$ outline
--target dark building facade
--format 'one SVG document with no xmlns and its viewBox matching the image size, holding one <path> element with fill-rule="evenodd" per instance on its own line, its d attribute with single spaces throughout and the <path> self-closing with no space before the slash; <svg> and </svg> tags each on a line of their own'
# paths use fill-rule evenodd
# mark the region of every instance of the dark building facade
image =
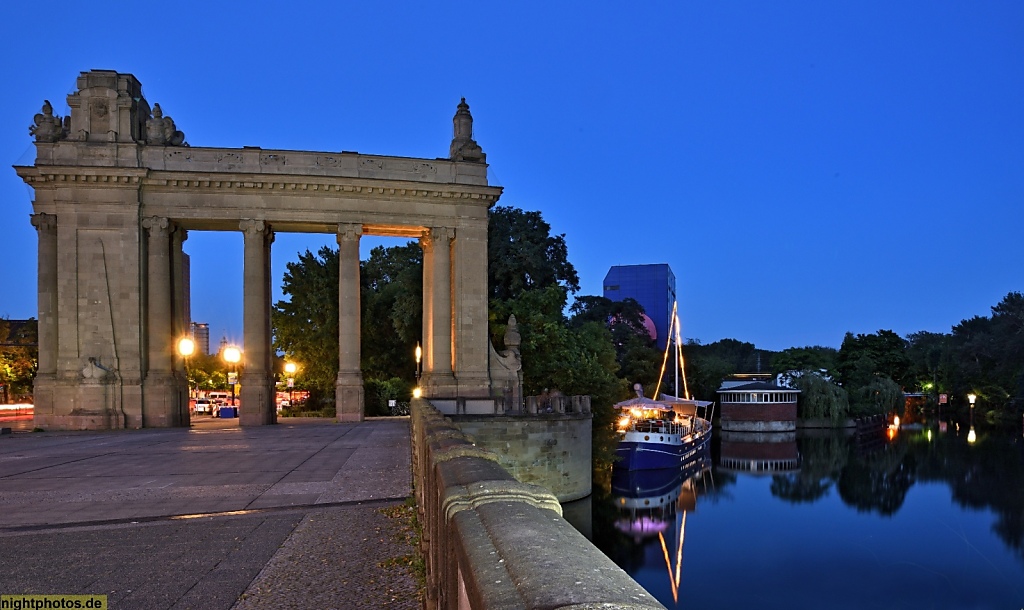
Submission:
<svg viewBox="0 0 1024 610">
<path fill-rule="evenodd" d="M 654 323 L 657 333 L 656 341 L 660 349 L 664 349 L 667 345 L 673 305 L 676 300 L 675 276 L 668 264 L 648 264 L 644 265 L 627 265 L 611 267 L 603 282 L 603 296 L 614 301 L 621 301 L 630 297 L 642 305 L 646 313 Z"/>
</svg>

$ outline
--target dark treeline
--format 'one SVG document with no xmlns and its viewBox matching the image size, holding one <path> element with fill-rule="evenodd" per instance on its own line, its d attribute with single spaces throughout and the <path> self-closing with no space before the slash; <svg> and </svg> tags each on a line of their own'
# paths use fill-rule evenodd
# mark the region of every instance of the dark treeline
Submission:
<svg viewBox="0 0 1024 610">
<path fill-rule="evenodd" d="M 1015 420 L 1024 406 L 1024 295 L 1013 291 L 991 308 L 991 316 L 977 316 L 953 326 L 949 333 L 918 332 L 902 337 L 887 329 L 867 334 L 846 334 L 839 349 L 818 346 L 790 348 L 779 352 L 757 349 L 753 344 L 727 339 L 706 345 L 693 340 L 686 347 L 692 387 L 699 398 L 713 400 L 722 377 L 736 373 L 764 372 L 777 375 L 795 371 L 800 377 L 792 381 L 804 391 L 801 397 L 801 417 L 837 417 L 889 412 L 903 406 L 903 392 L 924 394 L 925 404 L 935 405 L 943 393 L 954 407 L 966 406 L 968 394 L 977 394 L 977 410 L 991 420 Z"/>
<path fill-rule="evenodd" d="M 729 338 L 706 345 L 691 340 L 684 348 L 687 387 L 696 399 L 715 400 L 723 377 L 734 373 L 793 372 L 794 384 L 801 388 L 801 416 L 840 419 L 858 414 L 889 412 L 903 404 L 903 392 L 947 393 L 959 404 L 970 391 L 979 396 L 979 408 L 997 418 L 1018 412 L 1024 390 L 1024 298 L 1013 292 L 993 308 L 991 317 L 977 317 L 954 326 L 949 334 L 917 333 L 904 338 L 885 330 L 865 335 L 847 334 L 840 348 L 794 347 L 778 352 L 758 349 L 752 344 Z M 526 394 L 555 388 L 567 394 L 591 394 L 595 408 L 595 430 L 611 419 L 611 404 L 629 396 L 632 383 L 641 383 L 650 396 L 658 379 L 663 356 L 644 329 L 641 306 L 634 301 L 614 302 L 599 296 L 579 295 L 579 277 L 569 259 L 564 235 L 554 235 L 540 213 L 499 206 L 490 211 L 488 264 L 490 333 L 495 347 L 500 350 L 509 314 L 515 314 L 522 339 L 521 349 Z M 422 328 L 422 253 L 414 241 L 401 246 L 375 248 L 361 265 L 362 305 L 362 364 L 369 415 L 387 413 L 387 400 L 408 400 L 415 382 L 414 350 Z M 302 365 L 295 384 L 310 391 L 313 402 L 332 402 L 337 368 L 337 250 L 325 247 L 315 254 L 307 251 L 287 267 L 282 288 L 289 300 L 276 303 L 272 315 L 276 348 Z M 672 375 L 668 373 L 662 391 L 672 391 Z"/>
</svg>

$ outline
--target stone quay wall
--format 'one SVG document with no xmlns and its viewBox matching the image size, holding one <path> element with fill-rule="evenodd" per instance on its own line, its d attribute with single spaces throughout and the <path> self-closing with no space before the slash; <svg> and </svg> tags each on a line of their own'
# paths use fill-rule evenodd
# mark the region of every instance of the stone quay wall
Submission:
<svg viewBox="0 0 1024 610">
<path fill-rule="evenodd" d="M 592 487 L 592 413 L 586 413 L 563 413 L 492 416 L 458 415 L 451 418 L 472 443 L 496 454 L 499 463 L 520 482 L 538 485 L 550 490 L 561 503 L 580 499 L 590 495 Z"/>
<path fill-rule="evenodd" d="M 426 608 L 436 610 L 545 608 L 550 610 L 589 607 L 635 610 L 665 608 L 562 518 L 559 500 L 545 488 L 517 481 L 500 463 L 496 454 L 472 443 L 460 429 L 425 399 L 412 400 L 412 450 L 414 485 L 422 532 L 422 549 L 426 562 Z"/>
</svg>

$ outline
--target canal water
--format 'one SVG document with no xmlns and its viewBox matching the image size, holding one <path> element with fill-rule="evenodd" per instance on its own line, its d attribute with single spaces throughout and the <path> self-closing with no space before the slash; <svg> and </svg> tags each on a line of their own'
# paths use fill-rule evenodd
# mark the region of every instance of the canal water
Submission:
<svg viewBox="0 0 1024 610">
<path fill-rule="evenodd" d="M 882 430 L 856 435 L 820 431 L 775 435 L 717 435 L 708 457 L 685 472 L 614 476 L 609 490 L 596 488 L 588 503 L 566 505 L 566 517 L 612 559 L 668 608 L 1024 608 L 1024 441 L 1020 432 L 979 431 L 971 444 L 965 427 L 950 423 L 926 422 L 896 431 Z"/>
</svg>

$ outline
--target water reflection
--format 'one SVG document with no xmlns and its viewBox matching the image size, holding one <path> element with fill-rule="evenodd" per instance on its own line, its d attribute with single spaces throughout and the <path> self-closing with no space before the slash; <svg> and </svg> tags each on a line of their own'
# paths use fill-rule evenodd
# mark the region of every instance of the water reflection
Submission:
<svg viewBox="0 0 1024 610">
<path fill-rule="evenodd" d="M 762 607 L 861 607 L 1021 607 L 1024 602 L 1024 444 L 1019 430 L 1003 431 L 978 427 L 973 442 L 968 442 L 969 422 L 937 421 L 907 422 L 891 433 L 883 426 L 856 434 L 831 431 L 804 431 L 788 436 L 718 437 L 711 455 L 685 473 L 613 473 L 611 490 L 593 496 L 593 542 L 668 607 L 729 607 L 753 603 Z M 898 572 L 902 585 L 894 589 L 882 585 Z M 684 581 L 702 586 L 686 588 Z"/>
</svg>

